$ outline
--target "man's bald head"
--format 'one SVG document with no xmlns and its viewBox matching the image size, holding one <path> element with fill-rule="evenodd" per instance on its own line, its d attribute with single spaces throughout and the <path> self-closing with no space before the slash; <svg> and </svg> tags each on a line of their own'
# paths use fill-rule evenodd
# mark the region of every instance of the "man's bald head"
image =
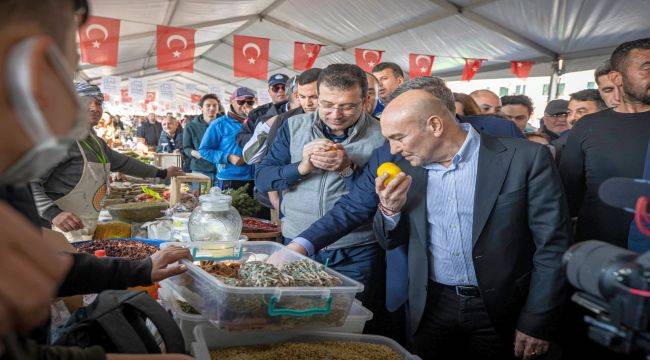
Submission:
<svg viewBox="0 0 650 360">
<path fill-rule="evenodd" d="M 381 125 L 382 133 L 389 141 L 392 154 L 400 154 L 414 166 L 421 166 L 441 161 L 448 156 L 448 143 L 454 142 L 458 134 L 462 132 L 455 120 L 453 115 L 444 102 L 434 96 L 427 91 L 418 89 L 406 91 L 392 100 L 383 111 Z"/>
<path fill-rule="evenodd" d="M 498 95 L 491 91 L 486 89 L 482 89 L 474 91 L 469 94 L 476 102 L 480 107 L 483 114 L 495 114 L 501 110 L 501 101 Z"/>
<path fill-rule="evenodd" d="M 382 121 L 404 121 L 417 120 L 420 124 L 424 124 L 429 117 L 436 116 L 447 121 L 453 121 L 453 116 L 442 101 L 425 90 L 417 89 L 419 90 L 410 90 L 403 93 L 392 100 L 386 107 L 382 115 Z"/>
</svg>

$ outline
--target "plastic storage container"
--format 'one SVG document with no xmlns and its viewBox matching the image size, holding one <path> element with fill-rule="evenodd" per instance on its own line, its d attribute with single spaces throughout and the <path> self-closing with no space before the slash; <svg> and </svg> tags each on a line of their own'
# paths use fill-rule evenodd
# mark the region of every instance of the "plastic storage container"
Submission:
<svg viewBox="0 0 650 360">
<path fill-rule="evenodd" d="M 199 325 L 207 325 L 213 327 L 207 318 L 199 314 L 190 314 L 183 311 L 176 300 L 185 300 L 172 289 L 163 285 L 158 291 L 158 296 L 164 306 L 172 315 L 181 330 L 185 340 L 186 346 L 189 349 L 192 342 L 194 342 L 194 328 Z M 363 306 L 360 301 L 355 299 L 343 326 L 339 327 L 326 328 L 322 329 L 331 332 L 350 333 L 361 334 L 367 321 L 371 320 L 373 316 L 372 312 Z M 244 336 L 255 336 L 256 331 L 245 331 L 231 332 L 214 327 L 214 331 L 221 332 L 223 337 Z"/>
<path fill-rule="evenodd" d="M 164 306 L 172 315 L 179 327 L 184 337 L 186 349 L 190 349 L 191 345 L 194 341 L 194 328 L 198 325 L 204 324 L 210 326 L 210 322 L 202 315 L 198 314 L 190 314 L 183 311 L 176 300 L 184 300 L 170 288 L 162 287 L 158 291 L 158 296 Z"/>
<path fill-rule="evenodd" d="M 356 293 L 363 291 L 363 285 L 328 268 L 324 271 L 341 279 L 342 285 L 335 287 L 240 287 L 228 285 L 206 272 L 196 265 L 186 260 L 181 261 L 189 267 L 187 272 L 165 280 L 163 284 L 171 287 L 190 303 L 195 309 L 205 316 L 219 328 L 229 330 L 272 330 L 300 328 L 342 327 L 348 315 Z M 269 256 L 286 248 L 282 245 L 271 242 L 242 242 L 242 253 Z M 303 260 L 314 261 L 293 251 L 285 250 L 283 257 L 288 262 Z M 194 247 L 203 244 L 189 243 L 184 245 L 195 251 Z"/>
<path fill-rule="evenodd" d="M 293 331 L 273 332 L 261 332 L 255 333 L 255 336 L 224 336 L 224 333 L 217 331 L 212 327 L 204 325 L 196 326 L 194 335 L 196 342 L 192 344 L 192 348 L 195 360 L 211 360 L 210 351 L 215 349 L 238 346 L 259 345 L 274 344 L 293 341 L 300 342 L 348 341 L 349 342 L 362 342 L 386 345 L 401 355 L 405 359 L 414 360 L 421 359 L 417 356 L 413 355 L 392 339 L 385 337 L 373 335 L 352 334 L 328 332 L 310 331 L 297 332 Z"/>
</svg>

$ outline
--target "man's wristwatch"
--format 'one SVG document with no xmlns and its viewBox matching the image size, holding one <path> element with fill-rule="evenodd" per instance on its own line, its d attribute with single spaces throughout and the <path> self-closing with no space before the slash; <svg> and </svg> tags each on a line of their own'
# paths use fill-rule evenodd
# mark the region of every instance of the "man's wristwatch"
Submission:
<svg viewBox="0 0 650 360">
<path fill-rule="evenodd" d="M 348 166 L 338 172 L 338 174 L 342 177 L 349 177 L 353 175 L 354 171 L 354 163 L 351 162 Z"/>
</svg>

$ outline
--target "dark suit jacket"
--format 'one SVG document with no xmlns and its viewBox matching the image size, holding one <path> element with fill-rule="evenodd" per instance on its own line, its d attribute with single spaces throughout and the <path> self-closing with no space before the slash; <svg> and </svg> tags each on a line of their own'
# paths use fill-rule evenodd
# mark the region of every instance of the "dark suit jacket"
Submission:
<svg viewBox="0 0 650 360">
<path fill-rule="evenodd" d="M 570 223 L 568 209 L 560 178 L 550 153 L 545 146 L 519 139 L 499 138 L 481 134 L 481 139 L 474 207 L 472 256 L 480 291 L 489 315 L 496 329 L 505 337 L 513 338 L 515 328 L 535 338 L 550 339 L 555 331 L 565 295 L 565 279 L 560 259 L 571 243 Z M 408 269 L 409 329 L 411 334 L 415 333 L 425 308 L 428 275 L 428 237 L 426 204 L 427 184 L 426 168 L 412 166 L 402 158 L 397 163 L 403 171 L 414 178 L 397 227 L 392 231 L 385 231 L 383 215 L 377 210 L 374 225 L 380 244 L 388 250 L 408 243 Z"/>
</svg>

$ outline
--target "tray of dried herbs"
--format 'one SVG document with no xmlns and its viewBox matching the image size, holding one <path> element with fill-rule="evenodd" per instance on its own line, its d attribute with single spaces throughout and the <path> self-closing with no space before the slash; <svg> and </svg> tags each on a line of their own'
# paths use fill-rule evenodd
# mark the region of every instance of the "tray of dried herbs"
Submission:
<svg viewBox="0 0 650 360">
<path fill-rule="evenodd" d="M 242 249 L 244 255 L 240 261 L 218 262 L 185 262 L 188 268 L 187 272 L 169 279 L 169 283 L 198 311 L 209 319 L 213 324 L 222 329 L 233 330 L 313 328 L 342 326 L 348 314 L 355 295 L 363 290 L 363 285 L 316 262 L 297 253 L 289 252 L 283 265 L 279 266 L 255 259 L 266 258 L 276 252 L 284 249 L 283 245 L 272 242 L 243 242 Z M 206 246 L 203 244 L 186 243 L 182 246 Z"/>
</svg>

